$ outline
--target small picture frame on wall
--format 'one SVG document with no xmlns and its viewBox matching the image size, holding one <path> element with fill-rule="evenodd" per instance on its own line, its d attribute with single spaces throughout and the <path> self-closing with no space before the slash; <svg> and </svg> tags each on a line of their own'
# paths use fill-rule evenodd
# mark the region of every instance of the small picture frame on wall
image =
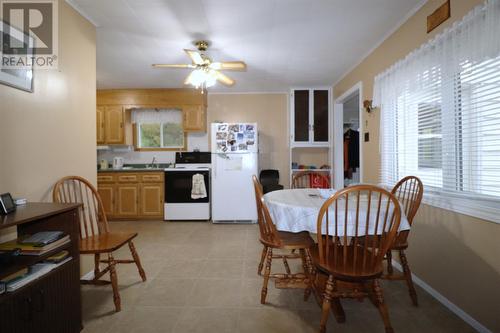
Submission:
<svg viewBox="0 0 500 333">
<path fill-rule="evenodd" d="M 11 26 L 7 22 L 0 21 L 1 46 L 0 53 L 1 58 L 0 67 L 0 84 L 23 90 L 31 93 L 34 91 L 33 76 L 33 67 L 29 63 L 30 59 L 34 59 L 34 38 Z M 22 45 L 21 49 L 17 46 L 16 50 L 21 50 L 19 53 L 15 54 L 4 53 L 5 50 L 10 49 L 10 45 Z M 24 58 L 23 67 L 18 61 Z"/>
</svg>

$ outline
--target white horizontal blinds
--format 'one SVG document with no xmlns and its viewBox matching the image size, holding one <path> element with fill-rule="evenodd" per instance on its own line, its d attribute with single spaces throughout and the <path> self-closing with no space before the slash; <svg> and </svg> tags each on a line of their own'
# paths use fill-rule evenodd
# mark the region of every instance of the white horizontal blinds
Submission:
<svg viewBox="0 0 500 333">
<path fill-rule="evenodd" d="M 374 104 L 381 107 L 381 183 L 391 186 L 404 176 L 415 175 L 421 178 L 427 190 L 477 197 L 500 197 L 500 37 L 500 0 L 492 0 L 474 9 L 464 19 L 375 78 L 374 95 Z"/>
<path fill-rule="evenodd" d="M 500 196 L 500 56 L 495 59 L 489 60 L 476 64 L 464 64 L 463 69 L 459 76 L 455 94 L 460 97 L 461 112 L 457 116 L 462 125 L 462 160 L 461 171 L 463 171 L 463 191 L 495 196 Z"/>
</svg>

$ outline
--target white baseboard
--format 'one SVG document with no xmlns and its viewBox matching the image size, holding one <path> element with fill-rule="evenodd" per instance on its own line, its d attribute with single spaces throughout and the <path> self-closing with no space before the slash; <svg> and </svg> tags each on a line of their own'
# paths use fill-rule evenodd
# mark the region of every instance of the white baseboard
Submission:
<svg viewBox="0 0 500 333">
<path fill-rule="evenodd" d="M 440 293 L 414 274 L 412 272 L 412 278 L 413 282 L 419 286 L 427 292 L 442 304 L 471 326 L 476 330 L 481 333 L 494 333 L 472 317 L 459 307 L 453 303 Z M 398 262 L 393 259 L 392 264 L 396 269 L 402 272 L 402 266 Z"/>
</svg>

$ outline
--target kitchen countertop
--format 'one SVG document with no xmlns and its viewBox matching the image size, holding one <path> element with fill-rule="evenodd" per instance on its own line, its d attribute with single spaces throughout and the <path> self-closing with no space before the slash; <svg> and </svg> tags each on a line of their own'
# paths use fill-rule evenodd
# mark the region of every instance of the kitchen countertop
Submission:
<svg viewBox="0 0 500 333">
<path fill-rule="evenodd" d="M 111 172 L 155 172 L 164 171 L 164 169 L 168 168 L 172 165 L 168 164 L 164 164 L 160 163 L 158 167 L 153 168 L 149 168 L 144 164 L 129 164 L 128 166 L 126 163 L 122 169 L 114 169 L 110 166 L 109 168 L 104 170 L 99 168 L 99 165 L 98 168 L 98 173 Z"/>
<path fill-rule="evenodd" d="M 117 169 L 109 168 L 111 169 L 101 170 L 97 170 L 98 173 L 115 172 L 155 172 L 164 171 L 165 168 L 133 168 Z"/>
</svg>

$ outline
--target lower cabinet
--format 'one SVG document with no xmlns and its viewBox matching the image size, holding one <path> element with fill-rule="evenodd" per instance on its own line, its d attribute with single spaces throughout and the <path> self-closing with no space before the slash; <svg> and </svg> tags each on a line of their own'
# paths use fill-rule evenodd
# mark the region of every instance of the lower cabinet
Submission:
<svg viewBox="0 0 500 333">
<path fill-rule="evenodd" d="M 164 196 L 164 176 L 162 172 L 140 172 L 136 173 L 128 172 L 125 173 L 117 172 L 104 173 L 102 172 L 98 174 L 98 189 L 104 208 L 106 215 L 110 220 L 117 219 L 136 219 L 143 218 L 158 219 L 163 218 Z"/>
<path fill-rule="evenodd" d="M 116 188 L 117 199 L 116 202 L 116 210 L 115 215 L 122 217 L 133 217 L 138 216 L 139 210 L 139 184 L 119 184 Z"/>
<path fill-rule="evenodd" d="M 163 184 L 149 184 L 145 183 L 141 185 L 139 198 L 140 198 L 139 206 L 140 208 L 140 216 L 149 216 L 153 217 L 158 216 L 163 216 L 164 209 L 163 200 L 164 187 Z"/>
</svg>

